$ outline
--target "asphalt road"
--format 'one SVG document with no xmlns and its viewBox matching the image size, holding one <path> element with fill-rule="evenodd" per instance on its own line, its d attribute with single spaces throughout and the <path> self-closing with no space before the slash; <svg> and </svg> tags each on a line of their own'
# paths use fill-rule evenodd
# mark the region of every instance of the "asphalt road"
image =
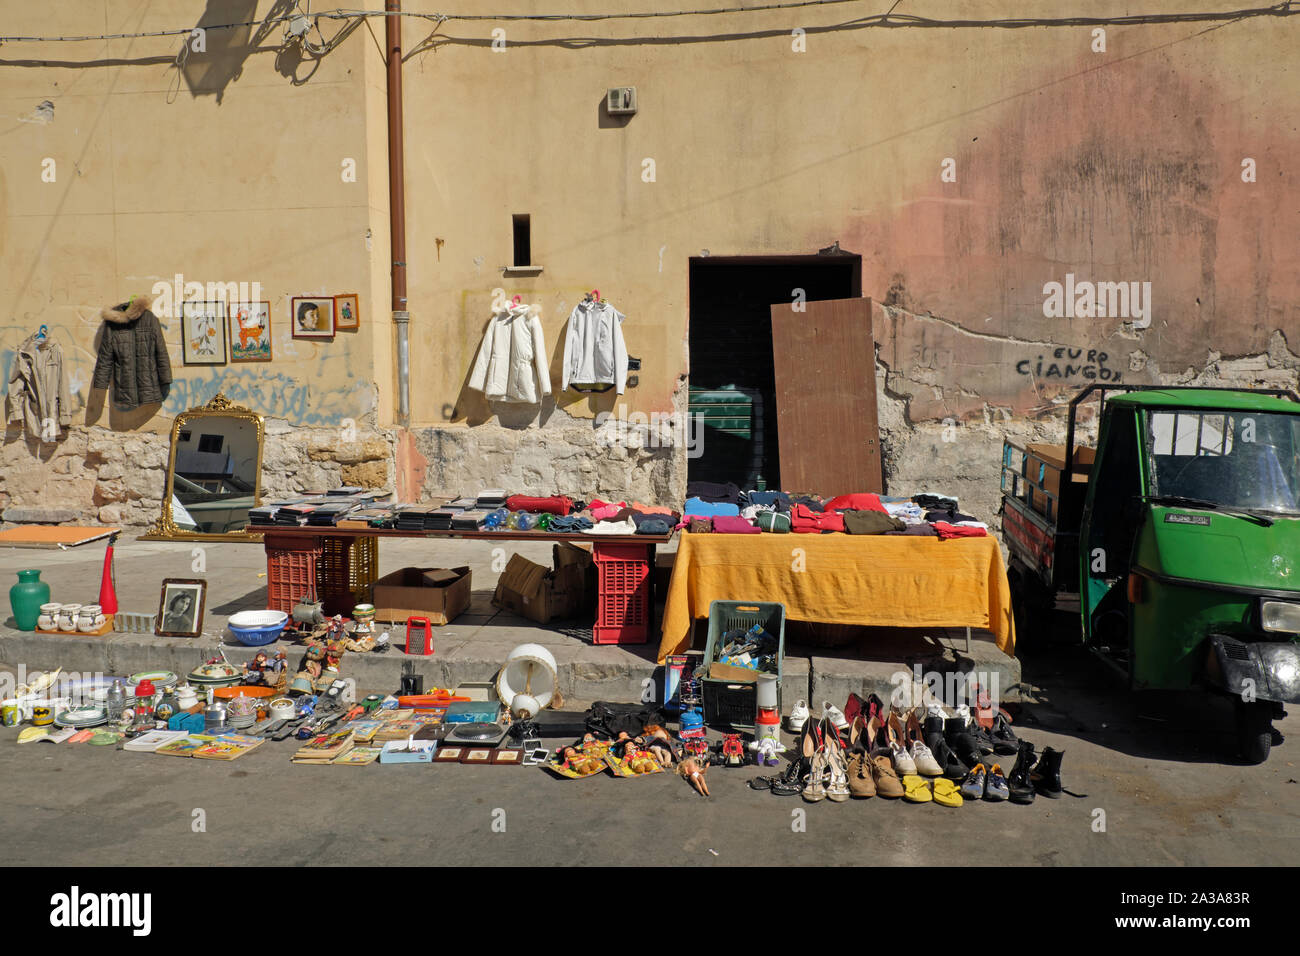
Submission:
<svg viewBox="0 0 1300 956">
<path fill-rule="evenodd" d="M 199 761 L 76 745 L 15 744 L 16 729 L 0 730 L 0 846 L 7 865 L 305 865 L 707 865 L 794 864 L 855 865 L 1290 865 L 1300 856 L 1298 743 L 1286 743 L 1262 766 L 1241 766 L 1230 759 L 1229 707 L 1196 694 L 1140 699 L 1124 692 L 1077 651 L 1055 651 L 1032 658 L 1025 667 L 1041 690 L 1039 704 L 1026 708 L 1017 727 L 1022 737 L 1066 751 L 1062 777 L 1071 795 L 1030 805 L 970 803 L 959 809 L 881 800 L 810 804 L 748 789 L 744 782 L 764 770 L 714 768 L 708 773 L 712 798 L 702 799 L 674 775 L 629 779 L 560 780 L 538 768 L 437 765 L 306 767 L 289 764 L 294 742 L 270 742 L 235 762 Z M 1300 742 L 1300 717 L 1290 716 L 1276 726 Z"/>
</svg>

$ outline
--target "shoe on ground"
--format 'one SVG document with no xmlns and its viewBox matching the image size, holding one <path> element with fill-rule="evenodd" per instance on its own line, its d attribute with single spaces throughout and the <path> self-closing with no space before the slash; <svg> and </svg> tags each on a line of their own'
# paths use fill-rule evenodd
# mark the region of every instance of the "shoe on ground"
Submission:
<svg viewBox="0 0 1300 956">
<path fill-rule="evenodd" d="M 876 787 L 874 777 L 871 770 L 872 762 L 870 756 L 865 752 L 855 752 L 849 759 L 847 765 L 847 783 L 851 797 L 862 799 L 876 796 Z"/>
<path fill-rule="evenodd" d="M 1009 722 L 1001 712 L 995 714 L 993 729 L 989 732 L 996 755 L 1009 756 L 1017 754 L 1020 742 L 1014 733 Z"/>
<path fill-rule="evenodd" d="M 876 795 L 886 799 L 896 799 L 904 796 L 905 789 L 891 762 L 890 756 L 882 750 L 871 756 L 868 768 L 872 774 Z"/>
<path fill-rule="evenodd" d="M 983 799 L 985 793 L 987 772 L 985 766 L 981 763 L 977 763 L 962 782 L 960 789 L 962 796 L 968 799 L 977 800 Z"/>
<path fill-rule="evenodd" d="M 930 777 L 943 776 L 944 768 L 938 763 L 930 749 L 920 740 L 914 740 L 911 746 L 910 755 L 919 775 Z"/>
<path fill-rule="evenodd" d="M 806 701 L 799 699 L 792 709 L 787 721 L 787 727 L 790 732 L 795 733 L 801 733 L 809 717 L 809 710 Z"/>
<path fill-rule="evenodd" d="M 909 802 L 918 803 L 924 803 L 933 802 L 934 796 L 929 780 L 917 775 L 905 775 L 902 779 L 902 784 L 904 788 L 904 799 Z"/>
<path fill-rule="evenodd" d="M 1037 758 L 1035 754 L 1033 744 L 1021 739 L 1016 763 L 1007 779 L 1011 803 L 1023 805 L 1032 804 L 1037 794 L 1030 776 Z"/>
<path fill-rule="evenodd" d="M 901 745 L 891 744 L 892 753 L 891 754 L 895 770 L 901 776 L 913 775 L 917 774 L 917 768 L 915 763 L 910 754 Z"/>
<path fill-rule="evenodd" d="M 1008 785 L 1000 765 L 994 764 L 988 768 L 984 800 L 1000 802 L 1008 800 L 1010 795 Z"/>
<path fill-rule="evenodd" d="M 849 724 L 843 712 L 828 701 L 823 701 L 823 718 L 830 721 L 837 730 L 846 730 Z"/>
<path fill-rule="evenodd" d="M 933 802 L 946 807 L 961 807 L 964 802 L 962 795 L 956 783 L 949 779 L 939 778 L 932 781 Z"/>
<path fill-rule="evenodd" d="M 947 778 L 958 781 L 963 780 L 969 771 L 969 766 L 958 757 L 947 744 L 941 732 L 927 736 L 926 743 L 935 759 L 942 769 L 942 775 Z"/>
</svg>

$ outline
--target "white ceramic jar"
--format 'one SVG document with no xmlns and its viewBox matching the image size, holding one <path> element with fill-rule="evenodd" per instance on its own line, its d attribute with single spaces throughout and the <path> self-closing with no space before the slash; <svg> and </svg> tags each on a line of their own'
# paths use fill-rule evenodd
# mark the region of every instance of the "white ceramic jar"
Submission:
<svg viewBox="0 0 1300 956">
<path fill-rule="evenodd" d="M 77 630 L 81 632 L 92 633 L 100 629 L 106 623 L 106 618 L 102 611 L 102 607 L 97 604 L 89 604 L 81 607 L 78 613 Z"/>
<path fill-rule="evenodd" d="M 41 605 L 37 623 L 37 627 L 43 630 L 57 630 L 59 613 L 62 605 L 56 602 Z"/>
<path fill-rule="evenodd" d="M 58 630 L 66 632 L 77 632 L 78 620 L 82 605 L 78 604 L 63 604 L 60 609 Z"/>
</svg>

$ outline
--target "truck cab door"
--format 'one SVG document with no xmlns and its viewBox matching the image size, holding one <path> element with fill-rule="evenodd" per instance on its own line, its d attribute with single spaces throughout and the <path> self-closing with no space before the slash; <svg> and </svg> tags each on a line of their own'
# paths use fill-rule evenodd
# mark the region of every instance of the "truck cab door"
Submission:
<svg viewBox="0 0 1300 956">
<path fill-rule="evenodd" d="M 1131 657 L 1131 624 L 1126 586 L 1143 508 L 1140 498 L 1143 492 L 1140 443 L 1135 410 L 1119 407 L 1106 408 L 1099 438 L 1099 450 L 1089 483 L 1080 530 L 1080 600 L 1084 640 L 1091 647 L 1102 652 L 1127 670 Z"/>
</svg>

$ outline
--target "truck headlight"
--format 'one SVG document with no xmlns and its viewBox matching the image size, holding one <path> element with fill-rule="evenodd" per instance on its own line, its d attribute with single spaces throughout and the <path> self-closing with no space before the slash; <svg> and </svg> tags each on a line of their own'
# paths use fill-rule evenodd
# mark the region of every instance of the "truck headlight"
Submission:
<svg viewBox="0 0 1300 956">
<path fill-rule="evenodd" d="M 1265 631 L 1291 633 L 1300 633 L 1300 604 L 1277 601 L 1263 601 L 1261 607 L 1261 626 Z"/>
</svg>

